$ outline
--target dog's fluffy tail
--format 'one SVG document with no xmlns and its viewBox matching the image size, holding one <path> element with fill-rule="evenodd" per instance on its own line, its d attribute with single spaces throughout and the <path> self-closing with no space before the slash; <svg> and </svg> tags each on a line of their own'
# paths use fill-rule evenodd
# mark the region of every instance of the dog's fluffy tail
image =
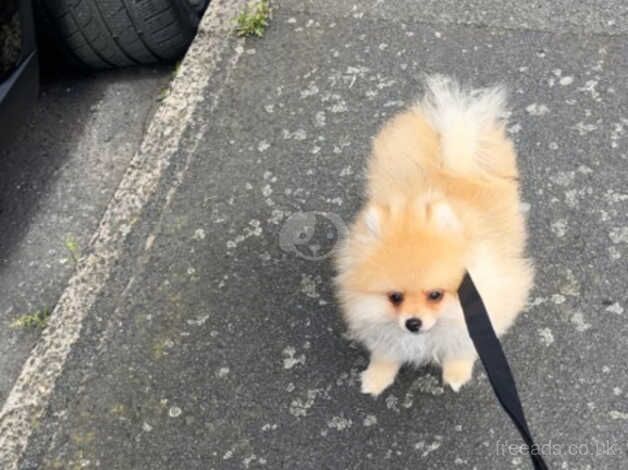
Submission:
<svg viewBox="0 0 628 470">
<path fill-rule="evenodd" d="M 505 137 L 504 130 L 508 113 L 506 107 L 506 91 L 502 85 L 489 88 L 475 89 L 464 87 L 452 79 L 441 75 L 435 75 L 425 78 L 425 94 L 417 107 L 440 137 L 442 166 L 453 173 L 468 176 L 477 176 L 489 174 L 496 176 L 506 176 L 513 171 L 514 157 L 509 141 Z M 510 155 L 504 155 L 504 150 Z"/>
</svg>

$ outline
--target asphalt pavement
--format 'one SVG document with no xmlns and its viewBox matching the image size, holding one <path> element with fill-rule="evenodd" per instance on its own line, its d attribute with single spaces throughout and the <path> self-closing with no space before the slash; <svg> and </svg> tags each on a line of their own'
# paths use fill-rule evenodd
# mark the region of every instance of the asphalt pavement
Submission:
<svg viewBox="0 0 628 470">
<path fill-rule="evenodd" d="M 172 72 L 172 66 L 151 67 L 85 74 L 61 65 L 52 51 L 47 51 L 41 76 L 40 95 L 26 122 L 0 151 L 0 294 L 0 403 L 3 403 L 40 333 L 39 328 L 15 328 L 10 326 L 20 317 L 38 312 L 51 310 L 59 298 L 75 268 L 75 259 L 84 251 L 131 159 L 139 147 L 146 127 Z"/>
<path fill-rule="evenodd" d="M 0 462 L 7 468 L 205 469 L 266 468 L 310 469 L 531 468 L 519 438 L 495 400 L 481 367 L 476 366 L 473 382 L 456 394 L 441 385 L 438 371 L 403 369 L 395 384 L 377 400 L 359 393 L 359 373 L 367 364 L 366 352 L 346 338 L 333 293 L 330 251 L 361 202 L 364 163 L 373 134 L 388 117 L 417 99 L 423 74 L 440 72 L 480 86 L 500 82 L 509 86 L 512 111 L 507 129 L 517 145 L 530 234 L 529 251 L 536 262 L 537 277 L 529 306 L 503 341 L 530 423 L 552 469 L 621 469 L 628 458 L 628 386 L 626 306 L 628 224 L 627 207 L 628 46 L 626 4 L 619 2 L 497 2 L 478 0 L 462 8 L 459 2 L 376 1 L 353 4 L 323 0 L 277 2 L 270 27 L 262 39 L 238 39 L 232 33 L 232 20 L 243 2 L 215 0 L 206 14 L 201 29 L 106 209 L 50 319 L 6 399 L 0 417 Z"/>
</svg>

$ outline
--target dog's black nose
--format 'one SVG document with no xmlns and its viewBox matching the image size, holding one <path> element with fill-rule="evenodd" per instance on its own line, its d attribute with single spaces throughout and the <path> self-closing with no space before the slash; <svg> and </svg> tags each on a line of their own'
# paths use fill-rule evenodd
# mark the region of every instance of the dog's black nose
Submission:
<svg viewBox="0 0 628 470">
<path fill-rule="evenodd" d="M 411 332 L 415 333 L 419 331 L 421 327 L 422 323 L 420 319 L 416 318 L 411 318 L 407 320 L 406 319 L 405 325 L 407 329 Z"/>
</svg>

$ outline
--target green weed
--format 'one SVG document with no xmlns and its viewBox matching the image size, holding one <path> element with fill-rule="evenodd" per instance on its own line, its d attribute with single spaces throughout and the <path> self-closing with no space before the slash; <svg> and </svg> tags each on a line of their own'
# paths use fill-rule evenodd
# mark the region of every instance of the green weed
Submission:
<svg viewBox="0 0 628 470">
<path fill-rule="evenodd" d="M 12 322 L 10 326 L 15 329 L 18 328 L 33 328 L 42 329 L 46 327 L 48 319 L 51 313 L 51 309 L 45 308 L 44 309 L 36 311 L 32 313 L 22 315 Z"/>
<path fill-rule="evenodd" d="M 74 262 L 74 263 L 78 263 L 80 256 L 80 251 L 78 243 L 72 234 L 65 238 L 64 244 L 66 248 L 70 253 Z"/>
<path fill-rule="evenodd" d="M 269 0 L 260 0 L 250 2 L 242 13 L 236 18 L 236 33 L 240 36 L 246 37 L 253 36 L 262 37 L 269 22 L 271 14 L 270 4 Z"/>
</svg>

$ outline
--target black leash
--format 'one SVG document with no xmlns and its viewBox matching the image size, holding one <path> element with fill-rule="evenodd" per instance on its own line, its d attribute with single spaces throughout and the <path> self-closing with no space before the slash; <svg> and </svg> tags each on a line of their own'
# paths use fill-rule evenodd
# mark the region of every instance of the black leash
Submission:
<svg viewBox="0 0 628 470">
<path fill-rule="evenodd" d="M 540 447 L 536 446 L 527 424 L 511 370 L 499 341 L 495 333 L 489 318 L 484 304 L 468 272 L 467 272 L 458 291 L 459 298 L 462 306 L 468 331 L 481 361 L 485 369 L 494 392 L 503 408 L 512 420 L 524 440 L 535 470 L 547 470 L 548 468 L 540 453 Z"/>
</svg>

